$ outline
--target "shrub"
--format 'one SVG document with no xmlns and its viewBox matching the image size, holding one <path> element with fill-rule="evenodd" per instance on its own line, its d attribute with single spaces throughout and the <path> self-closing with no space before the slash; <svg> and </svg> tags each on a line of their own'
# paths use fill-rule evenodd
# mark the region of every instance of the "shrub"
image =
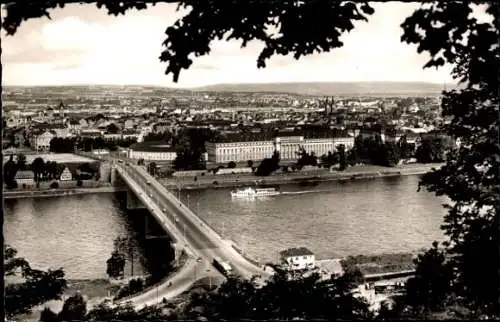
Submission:
<svg viewBox="0 0 500 322">
<path fill-rule="evenodd" d="M 138 293 L 144 290 L 145 286 L 146 286 L 144 282 L 141 278 L 136 278 L 138 279 L 131 279 L 128 284 L 121 288 L 117 295 L 116 295 L 115 299 L 118 299 L 133 295 Z"/>
<path fill-rule="evenodd" d="M 82 180 L 78 180 L 77 182 L 77 186 L 80 187 L 84 186 L 83 185 L 83 184 Z"/>
<path fill-rule="evenodd" d="M 59 187 L 59 183 L 57 182 L 52 182 L 50 185 L 50 189 L 58 189 Z"/>
</svg>

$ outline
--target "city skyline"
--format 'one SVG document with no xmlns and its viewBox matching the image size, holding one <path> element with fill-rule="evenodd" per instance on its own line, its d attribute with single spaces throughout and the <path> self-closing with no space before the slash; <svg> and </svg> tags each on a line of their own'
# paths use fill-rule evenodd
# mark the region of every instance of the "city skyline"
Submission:
<svg viewBox="0 0 500 322">
<path fill-rule="evenodd" d="M 4 85 L 42 85 L 148 85 L 178 88 L 188 88 L 216 84 L 250 83 L 319 82 L 368 82 L 372 81 L 453 83 L 450 73 L 450 65 L 437 69 L 421 69 L 429 57 L 424 54 L 418 54 L 415 46 L 409 46 L 400 42 L 402 31 L 399 25 L 420 5 L 413 3 L 374 3 L 375 12 L 367 22 L 356 22 L 354 30 L 341 36 L 343 47 L 330 52 L 303 57 L 298 61 L 288 56 L 275 56 L 270 59 L 266 68 L 258 70 L 256 61 L 263 44 L 255 41 L 249 43 L 247 48 L 241 49 L 238 41 L 218 41 L 213 43 L 212 50 L 208 55 L 195 58 L 191 69 L 182 70 L 178 84 L 172 82 L 172 75 L 165 75 L 166 63 L 159 61 L 165 29 L 187 11 L 175 12 L 176 4 L 159 4 L 144 11 L 131 11 L 124 16 L 108 16 L 105 10 L 99 10 L 93 5 L 71 5 L 51 11 L 52 21 L 46 18 L 32 19 L 22 25 L 14 37 L 6 36 L 3 30 L 3 73 Z"/>
</svg>

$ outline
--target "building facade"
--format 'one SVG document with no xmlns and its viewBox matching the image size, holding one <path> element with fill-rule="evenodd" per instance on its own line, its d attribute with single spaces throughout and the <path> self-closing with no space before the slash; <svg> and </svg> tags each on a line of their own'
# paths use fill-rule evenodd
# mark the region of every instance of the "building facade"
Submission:
<svg viewBox="0 0 500 322">
<path fill-rule="evenodd" d="M 289 270 L 299 270 L 312 269 L 316 266 L 315 257 L 314 253 L 308 249 L 304 247 L 298 248 L 291 248 L 281 252 L 280 253 L 281 260 L 283 267 Z"/>
<path fill-rule="evenodd" d="M 49 151 L 50 149 L 50 142 L 55 136 L 56 138 L 56 133 L 53 131 L 46 131 L 38 135 L 34 135 L 32 136 L 31 145 L 36 151 Z"/>
<path fill-rule="evenodd" d="M 351 149 L 354 145 L 354 136 L 349 137 L 306 139 L 302 136 L 287 136 L 283 137 L 278 137 L 273 140 L 265 141 L 231 142 L 206 142 L 205 145 L 207 153 L 208 161 L 213 163 L 244 162 L 250 160 L 255 161 L 259 161 L 272 156 L 275 150 L 279 152 L 281 160 L 294 160 L 298 159 L 298 153 L 302 147 L 308 153 L 314 152 L 318 156 L 336 151 L 336 146 L 343 144 L 346 146 L 346 150 Z"/>
<path fill-rule="evenodd" d="M 15 179 L 19 187 L 20 186 L 32 186 L 35 184 L 34 177 L 34 173 L 31 171 L 25 170 L 27 171 L 18 171 L 16 174 Z"/>
<path fill-rule="evenodd" d="M 143 159 L 147 161 L 174 161 L 177 155 L 177 154 L 174 148 L 164 142 L 148 142 L 150 141 L 133 144 L 128 150 L 128 158 L 133 159 Z"/>
</svg>

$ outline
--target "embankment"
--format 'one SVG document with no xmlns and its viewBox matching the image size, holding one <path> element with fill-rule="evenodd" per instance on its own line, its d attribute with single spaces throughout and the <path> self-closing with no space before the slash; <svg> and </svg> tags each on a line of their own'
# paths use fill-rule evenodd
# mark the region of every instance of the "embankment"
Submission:
<svg viewBox="0 0 500 322">
<path fill-rule="evenodd" d="M 386 177 L 413 175 L 419 175 L 427 173 L 433 168 L 439 168 L 443 163 L 434 163 L 432 164 L 412 164 L 393 167 L 371 166 L 372 165 L 350 167 L 343 171 L 331 171 L 320 169 L 312 171 L 274 174 L 270 176 L 263 177 L 252 175 L 233 174 L 229 175 L 205 175 L 205 176 L 159 179 L 162 184 L 171 189 L 186 189 L 190 190 L 212 188 L 227 188 L 244 186 L 257 183 L 264 184 L 275 184 L 273 185 L 300 183 L 308 182 L 315 183 L 331 181 L 349 181 L 362 180 Z"/>
<path fill-rule="evenodd" d="M 48 190 L 44 189 L 36 190 L 5 191 L 3 193 L 3 198 L 6 199 L 35 198 L 46 197 L 55 197 L 76 195 L 98 193 L 106 193 L 113 192 L 126 191 L 126 188 L 121 187 L 105 186 L 100 187 L 84 188 L 58 189 L 52 189 Z"/>
</svg>

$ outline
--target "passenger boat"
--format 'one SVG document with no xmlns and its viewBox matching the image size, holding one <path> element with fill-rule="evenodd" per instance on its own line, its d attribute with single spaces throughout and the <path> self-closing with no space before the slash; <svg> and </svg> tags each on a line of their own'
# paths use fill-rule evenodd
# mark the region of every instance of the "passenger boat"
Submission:
<svg viewBox="0 0 500 322">
<path fill-rule="evenodd" d="M 231 191 L 231 196 L 235 198 L 252 198 L 256 197 L 271 196 L 278 195 L 281 193 L 275 189 L 277 188 L 259 188 L 247 187 L 247 188 L 235 190 L 236 191 Z"/>
</svg>

